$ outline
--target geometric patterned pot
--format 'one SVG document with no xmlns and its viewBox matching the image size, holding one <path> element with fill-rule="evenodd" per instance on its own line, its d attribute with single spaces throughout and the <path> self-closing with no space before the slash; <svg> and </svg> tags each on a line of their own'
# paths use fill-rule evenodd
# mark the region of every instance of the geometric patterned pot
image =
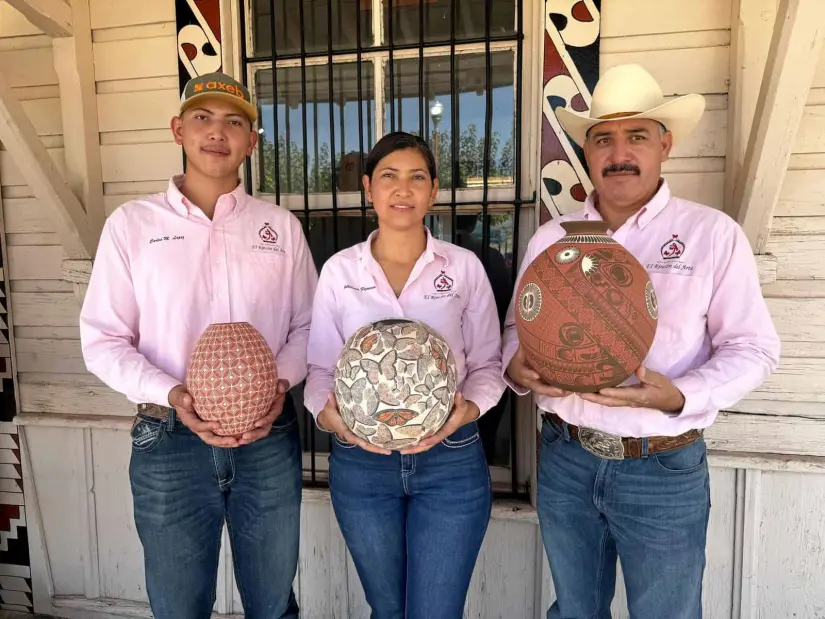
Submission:
<svg viewBox="0 0 825 619">
<path fill-rule="evenodd" d="M 273 354 L 264 337 L 249 322 L 212 324 L 205 330 L 196 343 L 187 369 L 186 386 L 194 401 L 194 407 L 199 417 L 205 421 L 218 421 L 222 426 L 214 433 L 225 436 L 235 436 L 252 429 L 254 423 L 269 411 L 277 394 L 278 376 Z"/>
</svg>

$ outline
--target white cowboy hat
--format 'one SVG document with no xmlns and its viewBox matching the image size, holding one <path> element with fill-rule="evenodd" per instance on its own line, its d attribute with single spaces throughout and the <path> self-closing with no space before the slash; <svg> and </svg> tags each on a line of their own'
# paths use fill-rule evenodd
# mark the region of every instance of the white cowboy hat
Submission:
<svg viewBox="0 0 825 619">
<path fill-rule="evenodd" d="M 612 120 L 637 118 L 656 120 L 672 133 L 674 143 L 678 143 L 694 129 L 705 109 L 705 98 L 698 94 L 691 94 L 665 102 L 661 87 L 646 70 L 637 64 L 626 64 L 610 68 L 600 78 L 593 93 L 589 112 L 579 114 L 560 107 L 556 111 L 557 118 L 564 129 L 577 144 L 583 146 L 589 129 L 598 124 Z"/>
</svg>

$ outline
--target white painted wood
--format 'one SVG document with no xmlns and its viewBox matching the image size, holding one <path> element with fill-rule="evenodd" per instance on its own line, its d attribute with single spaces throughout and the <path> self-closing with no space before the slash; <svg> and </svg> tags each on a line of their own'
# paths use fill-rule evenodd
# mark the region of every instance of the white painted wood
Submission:
<svg viewBox="0 0 825 619">
<path fill-rule="evenodd" d="M 180 97 L 176 88 L 164 88 L 162 89 L 153 89 L 142 92 L 122 92 L 97 95 L 99 124 L 101 132 L 124 131 L 135 131 L 149 129 L 165 129 L 170 139 L 171 135 L 169 128 L 172 117 L 178 113 L 180 102 Z"/>
<path fill-rule="evenodd" d="M 95 71 L 89 12 L 89 0 L 72 0 L 71 7 L 73 27 L 73 37 L 55 40 L 53 44 L 55 65 L 61 91 L 61 106 L 64 130 L 64 155 L 66 163 L 68 184 L 83 205 L 90 233 L 96 237 L 100 235 L 105 217 L 104 210 L 97 105 L 97 96 L 95 90 Z"/>
<path fill-rule="evenodd" d="M 783 280 L 796 279 L 806 280 L 822 278 L 825 274 L 825 236 L 813 235 L 789 237 L 782 236 L 771 237 L 766 244 L 765 252 L 777 256 L 777 279 Z"/>
<path fill-rule="evenodd" d="M 821 280 L 778 280 L 773 283 L 767 285 L 762 288 L 762 292 L 765 297 L 794 299 L 799 298 L 825 298 L 825 281 Z"/>
<path fill-rule="evenodd" d="M 5 196 L 9 186 L 26 185 L 26 178 L 20 170 L 15 162 L 11 153 L 5 150 L 0 152 L 0 176 L 2 176 L 4 185 L 4 194 Z M 47 153 L 62 174 L 65 170 L 65 163 L 62 145 L 53 148 L 47 147 Z M 34 191 L 29 187 L 22 187 L 16 190 L 21 194 L 7 197 L 34 197 Z M 45 141 L 45 136 L 42 141 Z"/>
<path fill-rule="evenodd" d="M 95 30 L 93 34 L 93 40 L 95 43 L 127 40 L 156 38 L 161 37 L 176 36 L 176 24 L 174 20 L 165 22 L 108 29 L 100 30 Z"/>
<path fill-rule="evenodd" d="M 68 37 L 73 35 L 72 20 L 72 12 L 70 6 L 62 0 L 7 0 L 8 3 L 22 13 L 30 23 L 46 34 L 56 37 Z"/>
<path fill-rule="evenodd" d="M 18 371 L 23 372 L 48 373 L 87 374 L 79 342 L 71 340 L 38 340 L 18 339 L 16 343 L 18 367 Z M 74 303 L 74 298 L 72 294 L 71 298 Z M 79 307 L 75 304 L 79 312 Z"/>
<path fill-rule="evenodd" d="M 16 9 L 10 4 L 4 3 L 0 3 L 0 38 L 6 37 L 11 38 L 20 38 L 40 34 L 42 31 L 33 25 Z"/>
<path fill-rule="evenodd" d="M 36 132 L 8 83 L 0 73 L 0 136 L 6 149 L 13 154 L 17 167 L 40 200 L 49 207 L 60 232 L 65 249 L 71 256 L 80 258 L 93 256 L 98 240 L 89 229 L 82 206 L 69 188 L 37 136 Z"/>
<path fill-rule="evenodd" d="M 671 158 L 690 157 L 724 157 L 726 153 L 728 114 L 726 109 L 720 110 L 710 110 L 705 112 L 694 130 L 680 143 L 675 146 L 671 154 Z"/>
<path fill-rule="evenodd" d="M 11 292 L 29 292 L 33 293 L 42 292 L 72 292 L 72 283 L 61 280 L 18 280 L 10 282 Z M 57 339 L 61 339 L 65 336 L 61 336 Z"/>
<path fill-rule="evenodd" d="M 729 28 L 731 0 L 700 0 L 687 7 L 676 0 L 635 0 L 631 3 L 616 3 L 606 2 L 601 11 L 601 27 L 600 34 L 603 38 L 636 36 L 657 33 L 670 33 L 703 31 Z"/>
<path fill-rule="evenodd" d="M 82 515 L 86 507 L 86 484 L 84 470 L 85 457 L 82 432 L 67 432 L 59 428 L 28 428 L 26 434 L 34 476 L 37 482 L 39 503 L 44 529 L 55 593 L 65 595 L 85 595 L 84 568 L 89 559 L 85 522 Z"/>
<path fill-rule="evenodd" d="M 772 226 L 771 235 L 778 236 L 813 235 L 815 234 L 825 235 L 825 216 L 791 217 L 775 217 L 772 222 Z"/>
<path fill-rule="evenodd" d="M 467 619 L 486 619 L 492 617 L 531 617 L 536 614 L 535 567 L 535 537 L 536 525 L 522 522 L 491 520 L 473 574 L 463 617 Z M 506 574 L 502 573 L 502 565 L 507 565 Z"/>
<path fill-rule="evenodd" d="M 803 112 L 798 131 L 796 135 L 792 152 L 801 154 L 810 153 L 820 153 L 825 152 L 825 105 L 819 104 L 817 105 L 809 105 L 803 108 Z"/>
<path fill-rule="evenodd" d="M 130 418 L 135 414 L 135 407 L 123 395 L 113 391 L 91 374 L 54 374 L 21 372 L 19 375 L 21 408 L 24 412 L 76 415 L 124 416 Z M 20 334 L 19 339 L 25 339 Z"/>
<path fill-rule="evenodd" d="M 729 47 L 725 46 L 718 47 L 640 52 L 605 54 L 600 57 L 600 72 L 618 64 L 633 63 L 642 64 L 655 78 L 666 95 L 680 95 L 694 92 L 712 94 L 727 93 L 729 73 Z M 702 71 L 697 71 L 696 67 L 702 67 Z"/>
<path fill-rule="evenodd" d="M 166 143 L 126 145 L 111 145 L 101 147 L 103 158 L 103 176 L 104 182 L 112 182 L 159 181 L 183 172 L 181 148 L 172 141 Z"/>
<path fill-rule="evenodd" d="M 93 260 L 73 260 L 67 259 L 62 261 L 62 267 L 63 279 L 73 283 L 84 284 L 88 284 L 90 280 L 93 264 Z"/>
<path fill-rule="evenodd" d="M 731 24 L 730 85 L 728 105 L 729 121 L 726 174 L 725 207 L 727 213 L 735 215 L 734 193 L 736 180 L 744 162 L 760 88 L 776 16 L 777 0 L 732 0 Z"/>
<path fill-rule="evenodd" d="M 734 191 L 734 203 L 738 208 L 737 217 L 757 254 L 764 253 L 770 229 L 770 223 L 781 190 L 783 173 L 787 167 L 801 119 L 807 94 L 812 84 L 815 67 L 808 59 L 818 57 L 825 37 L 825 6 L 820 0 L 782 0 L 779 7 L 763 80 L 756 108 L 754 123 L 744 163 Z"/>
<path fill-rule="evenodd" d="M 0 71 L 5 77 L 11 87 L 16 88 L 38 86 L 56 86 L 58 82 L 53 63 L 52 49 L 50 43 L 47 47 L 6 51 L 0 52 Z"/>
<path fill-rule="evenodd" d="M 772 283 L 777 280 L 777 259 L 774 255 L 762 254 L 760 255 L 756 255 L 755 258 L 757 264 L 758 274 L 760 284 L 764 285 Z"/>
<path fill-rule="evenodd" d="M 175 17 L 174 5 L 165 0 L 144 0 L 131 6 L 129 11 L 124 11 L 121 0 L 91 0 L 90 4 L 91 10 L 91 23 L 93 29 L 113 28 L 165 21 L 174 21 Z"/>
<path fill-rule="evenodd" d="M 143 39 L 93 43 L 95 61 L 96 77 L 98 81 L 116 80 L 177 75 L 177 52 L 175 35 L 150 39 Z"/>
<path fill-rule="evenodd" d="M 761 473 L 761 505 L 757 543 L 760 549 L 754 567 L 756 612 L 752 616 L 761 618 L 776 617 L 820 617 L 825 607 L 825 590 L 821 576 L 825 570 L 825 528 L 823 524 L 821 504 L 825 498 L 825 476 L 778 472 Z"/>
<path fill-rule="evenodd" d="M 605 54 L 631 52 L 639 52 L 675 49 L 686 49 L 708 47 L 726 46 L 731 44 L 731 32 L 725 29 L 685 32 L 672 32 L 660 34 L 652 34 L 632 36 L 606 37 L 602 36 L 600 40 L 600 53 Z"/>
<path fill-rule="evenodd" d="M 813 419 L 731 413 L 720 413 L 714 425 L 704 433 L 710 448 L 721 451 L 745 452 L 752 453 L 795 454 L 809 456 L 825 456 L 825 420 Z"/>
<path fill-rule="evenodd" d="M 64 256 L 64 248 L 59 245 L 34 247 L 18 246 L 8 248 L 10 258 L 9 273 L 12 280 L 63 279 L 62 263 Z"/>
<path fill-rule="evenodd" d="M 97 513 L 95 491 L 95 475 L 92 436 L 92 431 L 89 427 L 82 431 L 82 440 L 84 455 L 81 483 L 84 491 L 82 495 L 81 516 L 86 525 L 81 531 L 81 539 L 85 538 L 86 552 L 86 559 L 84 563 L 84 593 L 87 598 L 94 599 L 101 595 L 98 545 Z"/>
<path fill-rule="evenodd" d="M 60 293 L 11 293 L 12 308 L 15 313 L 15 321 L 17 325 L 24 326 L 77 326 L 79 318 L 79 309 L 72 295 Z"/>
</svg>

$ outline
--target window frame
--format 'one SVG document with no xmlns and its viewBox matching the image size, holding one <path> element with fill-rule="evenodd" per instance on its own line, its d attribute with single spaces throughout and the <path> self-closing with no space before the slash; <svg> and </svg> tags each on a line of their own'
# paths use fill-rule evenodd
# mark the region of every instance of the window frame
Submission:
<svg viewBox="0 0 825 619">
<path fill-rule="evenodd" d="M 508 200 L 521 203 L 508 208 L 488 205 L 487 213 L 520 211 L 517 230 L 517 265 L 521 267 L 529 240 L 537 229 L 542 206 L 538 194 L 541 176 L 542 80 L 545 36 L 543 0 L 516 0 L 516 13 L 521 12 L 521 90 L 521 106 L 514 106 L 515 114 L 520 116 L 520 156 L 521 160 L 520 193 L 515 195 L 515 186 L 487 187 L 487 201 L 500 202 Z M 511 465 L 506 467 L 490 466 L 492 483 L 506 484 L 519 495 L 527 495 L 531 504 L 536 505 L 538 443 L 540 430 L 536 405 L 532 395 L 520 396 L 513 395 L 512 413 L 515 417 L 514 430 L 511 437 Z M 245 68 L 243 48 L 249 52 L 253 50 L 250 0 L 220 0 L 222 19 L 222 71 L 247 84 L 254 99 L 254 73 L 258 65 L 271 67 L 271 61 L 249 61 Z M 329 452 L 302 452 L 304 484 L 327 480 L 328 460 L 322 456 Z M 480 212 L 483 189 L 456 189 L 457 212 Z M 369 57 L 374 64 L 373 82 L 383 101 L 383 63 L 389 60 L 389 53 L 382 50 L 361 52 L 362 61 Z M 260 199 L 275 202 L 275 195 L 258 193 L 258 163 L 254 156 L 242 164 L 240 177 L 250 179 L 252 194 Z M 373 0 L 373 40 L 383 40 L 382 0 Z M 310 194 L 310 212 L 317 210 L 330 211 L 331 192 Z M 361 192 L 339 192 L 337 196 L 338 207 L 350 206 L 362 208 Z M 490 41 L 490 51 L 514 50 L 514 75 L 518 68 L 517 42 Z M 486 43 L 457 43 L 455 47 L 455 54 L 486 52 Z M 383 106 L 378 106 L 376 97 L 375 136 L 383 135 Z M 392 58 L 419 57 L 418 49 L 393 49 Z M 444 47 L 448 58 L 451 46 L 425 47 L 423 57 L 439 56 Z M 354 62 L 359 54 L 338 54 L 333 51 L 333 62 Z M 452 189 L 440 190 L 436 201 L 452 203 Z M 305 59 L 306 66 L 310 63 L 327 66 L 328 56 Z M 290 199 L 285 202 L 282 194 L 281 205 L 297 212 L 298 208 L 290 208 Z M 303 195 L 294 195 L 301 204 L 300 211 L 304 211 Z M 277 61 L 285 63 L 301 64 L 300 59 Z M 443 212 L 452 212 L 452 207 L 446 207 Z M 519 477 L 513 475 L 512 463 Z M 242 22 L 248 27 L 242 31 Z"/>
</svg>

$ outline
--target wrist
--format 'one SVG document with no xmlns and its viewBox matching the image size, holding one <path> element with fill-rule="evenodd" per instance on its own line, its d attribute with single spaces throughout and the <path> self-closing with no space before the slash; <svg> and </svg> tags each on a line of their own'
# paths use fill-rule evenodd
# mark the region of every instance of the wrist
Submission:
<svg viewBox="0 0 825 619">
<path fill-rule="evenodd" d="M 677 390 L 678 397 L 675 397 L 673 406 L 667 407 L 669 408 L 663 412 L 673 415 L 679 415 L 683 410 L 686 402 L 684 394 L 681 391 Z"/>
</svg>

